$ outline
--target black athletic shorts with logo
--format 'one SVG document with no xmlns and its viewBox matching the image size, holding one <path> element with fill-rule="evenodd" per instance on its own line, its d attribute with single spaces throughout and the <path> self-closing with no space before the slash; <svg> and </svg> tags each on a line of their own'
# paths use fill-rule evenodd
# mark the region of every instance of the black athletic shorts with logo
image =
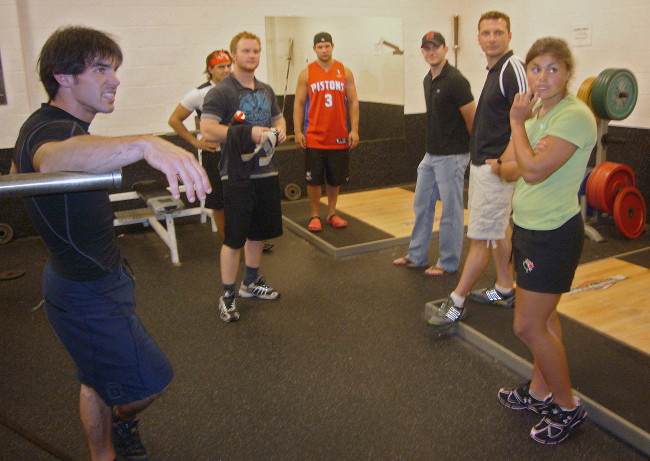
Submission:
<svg viewBox="0 0 650 461">
<path fill-rule="evenodd" d="M 77 366 L 77 375 L 80 382 L 94 389 L 108 406 L 122 405 L 145 399 L 164 390 L 173 379 L 173 371 L 170 363 L 159 347 L 146 331 L 135 311 L 134 280 L 130 267 L 125 263 L 99 280 L 73 281 L 59 276 L 47 263 L 42 277 L 45 313 L 52 327 Z"/>
<path fill-rule="evenodd" d="M 546 231 L 529 230 L 515 225 L 512 238 L 514 263 L 517 276 L 517 286 L 530 291 L 542 293 L 559 294 L 570 291 L 572 282 L 580 259 L 584 241 L 584 223 L 579 213 L 557 229 Z"/>
<path fill-rule="evenodd" d="M 345 184 L 349 181 L 349 149 L 315 149 L 307 148 L 305 152 L 306 184 L 311 185 L 323 185 L 326 181 L 329 186 L 339 186 Z"/>
</svg>

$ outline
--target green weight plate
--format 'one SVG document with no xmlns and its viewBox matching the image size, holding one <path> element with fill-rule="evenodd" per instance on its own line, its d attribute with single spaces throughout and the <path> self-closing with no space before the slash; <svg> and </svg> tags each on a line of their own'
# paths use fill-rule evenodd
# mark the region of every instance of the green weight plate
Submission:
<svg viewBox="0 0 650 461">
<path fill-rule="evenodd" d="M 607 101 L 606 109 L 611 120 L 622 120 L 628 117 L 632 112 L 636 104 L 638 96 L 638 87 L 636 79 L 633 73 L 627 69 L 621 69 L 612 73 L 608 81 L 606 102 Z"/>
<path fill-rule="evenodd" d="M 594 83 L 592 94 L 592 103 L 597 114 L 602 118 L 609 120 L 622 120 L 628 117 L 635 107 L 638 96 L 638 87 L 636 79 L 633 73 L 628 69 L 619 69 L 613 68 L 602 71 Z"/>
<path fill-rule="evenodd" d="M 614 69 L 610 68 L 604 70 L 598 74 L 592 88 L 591 99 L 592 104 L 597 115 L 602 118 L 607 118 L 606 113 L 604 109 L 604 104 L 605 92 L 603 89 L 605 85 L 604 84 L 608 76 Z"/>
</svg>

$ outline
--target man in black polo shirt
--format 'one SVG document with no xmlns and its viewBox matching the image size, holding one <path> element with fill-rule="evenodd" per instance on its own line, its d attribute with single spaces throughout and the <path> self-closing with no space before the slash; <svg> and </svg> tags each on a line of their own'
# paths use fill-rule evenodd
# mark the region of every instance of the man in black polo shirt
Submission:
<svg viewBox="0 0 650 461">
<path fill-rule="evenodd" d="M 450 295 L 440 303 L 438 311 L 428 320 L 429 325 L 440 327 L 448 326 L 465 317 L 464 301 L 466 296 L 478 302 L 510 307 L 514 305 L 514 280 L 509 264 L 511 249 L 511 230 L 509 224 L 514 183 L 505 185 L 492 173 L 491 162 L 498 162 L 508 144 L 510 137 L 509 111 L 515 95 L 527 89 L 525 68 L 521 60 L 508 48 L 511 37 L 509 16 L 501 12 L 491 11 L 481 15 L 478 26 L 478 41 L 486 56 L 488 75 L 477 106 L 470 144 L 471 159 L 469 195 L 468 200 L 469 219 L 467 235 L 471 241 L 470 248 L 459 283 Z M 495 285 L 490 288 L 469 292 L 487 266 L 492 253 L 497 275 Z"/>
<path fill-rule="evenodd" d="M 443 204 L 439 234 L 439 257 L 435 265 L 426 270 L 424 274 L 436 276 L 456 272 L 459 264 L 463 238 L 464 216 L 463 193 L 464 176 L 469 160 L 469 141 L 476 108 L 468 80 L 446 60 L 447 48 L 443 35 L 434 31 L 426 33 L 422 39 L 421 51 L 430 69 L 424 79 L 424 93 L 427 111 L 427 151 L 419 166 L 414 201 L 415 221 L 407 255 L 393 261 L 395 265 L 420 267 L 428 265 L 428 252 L 434 220 L 436 202 L 440 200 Z"/>
</svg>

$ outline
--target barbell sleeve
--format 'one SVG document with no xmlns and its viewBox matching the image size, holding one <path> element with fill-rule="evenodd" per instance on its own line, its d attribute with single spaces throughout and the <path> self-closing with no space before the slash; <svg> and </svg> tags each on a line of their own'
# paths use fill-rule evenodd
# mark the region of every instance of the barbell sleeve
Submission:
<svg viewBox="0 0 650 461">
<path fill-rule="evenodd" d="M 120 169 L 112 172 L 98 174 L 69 172 L 43 173 L 28 173 L 0 175 L 0 198 L 55 194 L 95 190 L 108 190 L 120 187 L 122 180 L 122 173 Z"/>
</svg>

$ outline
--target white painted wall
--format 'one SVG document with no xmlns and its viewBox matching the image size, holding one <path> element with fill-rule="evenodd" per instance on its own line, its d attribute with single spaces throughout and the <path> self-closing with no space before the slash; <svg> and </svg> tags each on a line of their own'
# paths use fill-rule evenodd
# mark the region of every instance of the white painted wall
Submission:
<svg viewBox="0 0 650 461">
<path fill-rule="evenodd" d="M 227 2 L 223 0 L 84 0 L 0 0 L 0 45 L 8 104 L 0 107 L 0 148 L 12 147 L 21 123 L 46 98 L 35 73 L 35 63 L 42 44 L 56 28 L 64 25 L 79 24 L 104 30 L 114 35 L 124 50 L 125 60 L 119 74 L 122 84 L 119 90 L 116 111 L 110 115 L 99 115 L 93 124 L 93 133 L 111 135 L 169 132 L 166 120 L 184 93 L 204 80 L 202 72 L 205 56 L 215 48 L 228 47 L 231 37 L 241 30 L 248 30 L 259 35 L 265 45 L 265 16 L 339 16 L 348 18 L 374 16 L 401 18 L 403 22 L 403 41 L 396 43 L 404 48 L 404 101 L 406 114 L 424 112 L 421 81 L 427 69 L 420 53 L 420 37 L 431 28 L 441 31 L 451 45 L 453 34 L 453 15 L 460 15 L 460 32 L 458 66 L 469 79 L 477 98 L 485 76 L 485 62 L 477 43 L 477 21 L 481 13 L 489 9 L 501 9 L 512 17 L 513 48 L 517 54 L 524 55 L 531 43 L 540 36 L 555 35 L 570 39 L 572 26 L 588 24 L 592 27 L 592 46 L 574 48 L 578 63 L 573 89 L 577 89 L 582 81 L 608 67 L 627 67 L 633 70 L 639 83 L 639 100 L 633 114 L 619 125 L 650 128 L 650 96 L 647 89 L 650 76 L 650 44 L 644 39 L 650 31 L 650 2 L 646 0 L 543 0 L 458 0 L 453 4 L 440 0 L 303 0 L 299 3 L 292 0 L 249 0 L 245 3 Z M 267 81 L 267 63 L 264 51 L 258 77 Z M 453 49 L 448 56 L 453 63 Z M 275 88 L 281 94 L 284 88 Z"/>
</svg>

